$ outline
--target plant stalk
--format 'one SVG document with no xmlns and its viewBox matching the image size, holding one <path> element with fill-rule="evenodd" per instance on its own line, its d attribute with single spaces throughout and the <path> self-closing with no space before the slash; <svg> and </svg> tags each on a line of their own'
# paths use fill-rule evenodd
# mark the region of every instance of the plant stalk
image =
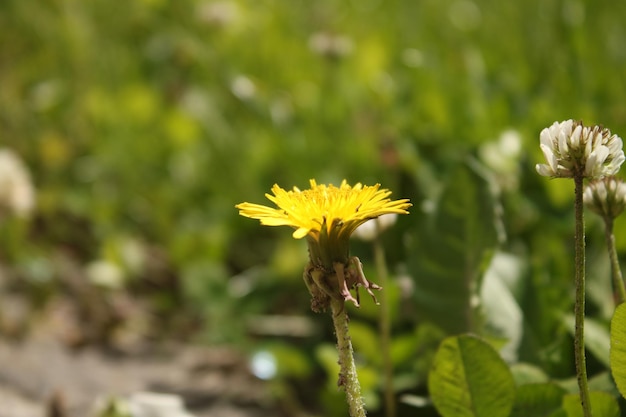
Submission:
<svg viewBox="0 0 626 417">
<path fill-rule="evenodd" d="M 619 263 L 615 243 L 615 238 L 613 232 L 613 218 L 606 216 L 604 220 L 605 222 L 605 237 L 610 260 L 612 280 L 613 282 L 614 295 L 617 306 L 625 301 L 626 301 L 626 290 Z"/>
<path fill-rule="evenodd" d="M 388 298 L 388 291 L 381 291 L 381 311 L 379 323 L 379 328 L 381 336 L 381 353 L 383 361 L 384 383 L 384 393 L 386 417 L 396 417 L 396 406 L 393 385 L 393 366 L 390 351 L 391 327 L 390 306 Z M 374 241 L 374 255 L 378 279 L 382 288 L 388 288 L 388 273 L 385 258 L 384 249 L 378 236 Z"/>
<path fill-rule="evenodd" d="M 584 335 L 585 303 L 585 238 L 583 208 L 583 173 L 581 172 L 574 175 L 575 189 L 575 306 L 574 310 L 575 318 L 574 352 L 575 356 L 575 364 L 582 408 L 584 417 L 592 417 L 586 366 Z"/>
<path fill-rule="evenodd" d="M 348 326 L 349 319 L 346 310 L 344 299 L 332 298 L 330 303 L 331 307 L 331 313 L 336 335 L 340 369 L 338 384 L 345 391 L 351 417 L 365 417 L 365 412 L 364 405 L 361 394 L 361 390 L 357 375 L 352 346 Z"/>
</svg>

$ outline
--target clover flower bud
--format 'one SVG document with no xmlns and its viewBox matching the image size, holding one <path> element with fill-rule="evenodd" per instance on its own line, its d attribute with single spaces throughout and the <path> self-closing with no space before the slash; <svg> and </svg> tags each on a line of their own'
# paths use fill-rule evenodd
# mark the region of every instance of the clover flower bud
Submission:
<svg viewBox="0 0 626 417">
<path fill-rule="evenodd" d="M 583 200 L 586 207 L 602 217 L 608 219 L 614 219 L 622 213 L 626 207 L 626 183 L 620 179 L 610 176 L 590 182 L 585 188 L 583 196 Z"/>
</svg>

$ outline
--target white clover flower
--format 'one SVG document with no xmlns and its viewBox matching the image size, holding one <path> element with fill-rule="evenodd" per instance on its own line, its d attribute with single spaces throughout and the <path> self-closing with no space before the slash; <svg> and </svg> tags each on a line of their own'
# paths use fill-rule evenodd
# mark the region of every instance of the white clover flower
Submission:
<svg viewBox="0 0 626 417">
<path fill-rule="evenodd" d="M 255 85 L 253 81 L 249 78 L 243 75 L 239 75 L 233 79 L 230 86 L 231 92 L 238 98 L 244 101 L 252 99 L 255 95 L 257 90 Z"/>
<path fill-rule="evenodd" d="M 582 123 L 571 120 L 556 122 L 551 126 L 542 130 L 540 136 L 540 147 L 544 154 L 547 164 L 536 164 L 536 170 L 542 176 L 573 178 L 576 174 L 588 178 L 595 178 L 616 174 L 625 158 L 622 148 L 623 144 L 621 138 L 613 134 L 607 129 L 598 126 L 586 127 Z"/>
<path fill-rule="evenodd" d="M 312 51 L 322 56 L 333 59 L 336 59 L 344 57 L 350 54 L 353 49 L 353 42 L 349 37 L 342 35 L 337 35 L 325 32 L 316 32 L 309 39 L 309 46 Z"/>
<path fill-rule="evenodd" d="M 610 176 L 590 182 L 585 188 L 583 196 L 584 204 L 592 211 L 604 218 L 613 219 L 620 215 L 626 208 L 626 184 L 622 180 L 612 176 Z"/>
<path fill-rule="evenodd" d="M 613 175 L 617 173 L 625 159 L 622 139 L 618 136 L 614 134 L 608 129 L 597 126 L 583 129 L 583 137 L 586 137 L 586 153 L 588 157 L 585 169 L 585 176 L 592 178 L 602 177 L 606 175 Z"/>
<path fill-rule="evenodd" d="M 13 151 L 6 149 L 0 149 L 0 215 L 5 209 L 18 216 L 27 216 L 33 210 L 35 203 L 35 193 L 28 170 L 19 158 Z"/>
<path fill-rule="evenodd" d="M 511 129 L 507 129 L 501 133 L 497 140 L 484 143 L 478 150 L 478 154 L 481 160 L 495 175 L 495 179 L 500 186 L 506 190 L 516 190 L 519 180 L 519 161 L 522 148 L 522 139 L 520 133 Z"/>
<path fill-rule="evenodd" d="M 115 289 L 119 289 L 123 287 L 125 278 L 123 270 L 117 264 L 104 260 L 98 260 L 90 263 L 86 268 L 86 276 L 91 283 L 104 288 Z"/>
<path fill-rule="evenodd" d="M 209 25 L 217 27 L 224 27 L 233 24 L 239 16 L 239 11 L 236 4 L 231 1 L 219 1 L 215 2 L 204 2 L 199 5 L 197 12 L 197 14 L 200 20 Z"/>
</svg>

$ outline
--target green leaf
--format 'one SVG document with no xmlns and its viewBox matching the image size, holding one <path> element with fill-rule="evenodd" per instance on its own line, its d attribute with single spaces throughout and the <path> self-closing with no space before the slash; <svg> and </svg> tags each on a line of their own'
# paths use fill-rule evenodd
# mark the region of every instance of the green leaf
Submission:
<svg viewBox="0 0 626 417">
<path fill-rule="evenodd" d="M 548 383 L 549 378 L 543 370 L 537 366 L 527 363 L 518 363 L 510 366 L 510 370 L 516 383 L 516 385 L 520 386 L 530 384 L 534 385 L 535 384 Z"/>
<path fill-rule="evenodd" d="M 506 364 L 492 347 L 481 339 L 471 335 L 462 335 L 445 339 L 441 344 L 434 359 L 428 382 L 429 391 L 433 402 L 439 413 L 445 417 L 504 417 L 508 416 L 513 406 L 515 394 L 515 385 L 511 374 Z"/>
<path fill-rule="evenodd" d="M 305 378 L 311 374 L 311 363 L 310 359 L 302 350 L 290 345 L 286 343 L 276 343 L 276 344 L 268 346 L 267 350 L 274 356 L 277 363 L 277 372 L 282 377 Z"/>
<path fill-rule="evenodd" d="M 326 387 L 327 391 L 338 392 L 337 387 L 338 376 L 340 371 L 340 366 L 338 363 L 338 353 L 336 347 L 330 344 L 321 344 L 316 348 L 315 353 L 317 359 L 327 374 L 327 380 Z M 372 410 L 378 408 L 380 404 L 380 400 L 376 392 L 376 387 L 380 380 L 380 375 L 379 371 L 366 365 L 357 364 L 357 372 L 358 378 L 367 409 Z M 343 411 L 337 415 L 347 415 Z"/>
<path fill-rule="evenodd" d="M 509 362 L 516 362 L 518 354 L 518 349 L 522 339 L 523 328 L 523 314 L 511 290 L 511 286 L 515 286 L 520 279 L 521 263 L 515 256 L 498 251 L 493 257 L 489 267 L 484 275 L 480 295 L 481 303 L 487 334 L 494 337 L 500 337 L 506 341 L 502 349 L 498 349 L 503 357 Z"/>
<path fill-rule="evenodd" d="M 605 324 L 597 320 L 590 318 L 585 318 L 585 346 L 595 357 L 597 359 L 608 367 L 609 365 L 609 354 L 610 336 Z M 574 337 L 575 327 L 575 320 L 573 314 L 568 314 L 563 317 L 563 320 L 570 334 Z"/>
<path fill-rule="evenodd" d="M 565 391 L 557 385 L 550 383 L 542 383 L 540 384 L 533 384 L 521 385 L 517 390 L 515 402 L 512 413 L 510 417 L 548 417 L 561 408 L 563 398 Z"/>
<path fill-rule="evenodd" d="M 621 303 L 616 309 L 611 321 L 610 334 L 610 366 L 612 374 L 618 389 L 622 396 L 626 397 L 626 303 Z"/>
<path fill-rule="evenodd" d="M 466 164 L 459 164 L 453 171 L 442 191 L 437 207 L 428 215 L 423 216 L 419 225 L 419 238 L 414 240 L 409 264 L 410 272 L 415 282 L 415 298 L 416 306 L 423 318 L 433 322 L 451 334 L 470 331 L 476 328 L 476 311 L 472 300 L 477 298 L 480 288 L 480 280 L 498 244 L 498 219 L 495 215 L 496 200 L 489 182 L 482 173 Z"/>
<path fill-rule="evenodd" d="M 620 417 L 620 412 L 619 405 L 614 397 L 605 392 L 594 391 L 590 393 L 591 408 L 594 417 Z M 584 417 L 579 394 L 568 394 L 563 397 L 563 402 L 562 407 L 567 413 L 567 417 Z"/>
<path fill-rule="evenodd" d="M 355 353 L 366 358 L 367 361 L 377 365 L 381 363 L 382 359 L 380 347 L 381 345 L 379 336 L 372 327 L 362 322 L 356 321 L 351 321 L 350 326 L 350 335 Z"/>
<path fill-rule="evenodd" d="M 340 371 L 340 367 L 338 363 L 338 356 L 336 348 L 330 344 L 321 344 L 317 346 L 315 351 L 315 355 L 320 364 L 324 369 L 328 376 L 328 386 L 332 387 L 336 387 L 337 377 Z"/>
<path fill-rule="evenodd" d="M 620 394 L 611 375 L 608 370 L 596 374 L 588 380 L 589 389 L 592 391 L 600 391 L 608 393 L 617 398 Z"/>
</svg>

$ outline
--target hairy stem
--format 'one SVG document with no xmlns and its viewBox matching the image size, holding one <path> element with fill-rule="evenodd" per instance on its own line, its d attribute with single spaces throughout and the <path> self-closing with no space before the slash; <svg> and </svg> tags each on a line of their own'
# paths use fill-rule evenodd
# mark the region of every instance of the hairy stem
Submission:
<svg viewBox="0 0 626 417">
<path fill-rule="evenodd" d="M 345 302 L 343 299 L 332 298 L 330 303 L 331 307 L 331 313 L 336 335 L 340 369 L 338 384 L 345 391 L 351 417 L 364 417 L 365 413 L 364 404 L 361 395 L 361 390 L 356 370 L 353 354 L 353 350 L 349 333 L 348 324 L 349 319 L 346 311 Z"/>
<path fill-rule="evenodd" d="M 585 238 L 583 208 L 583 176 L 581 172 L 574 176 L 575 188 L 575 312 L 575 334 L 574 339 L 575 361 L 577 377 L 584 417 L 592 417 L 587 377 L 584 338 L 585 300 Z"/>
<path fill-rule="evenodd" d="M 626 290 L 618 260 L 615 244 L 615 238 L 613 232 L 613 218 L 606 216 L 605 219 L 605 237 L 610 260 L 611 266 L 611 271 L 614 293 L 616 304 L 620 304 L 626 301 Z"/>
<path fill-rule="evenodd" d="M 396 417 L 396 407 L 393 386 L 393 366 L 390 353 L 391 325 L 391 321 L 387 291 L 381 292 L 381 313 L 379 322 L 379 326 L 381 337 L 381 353 L 383 361 L 384 383 L 384 393 L 386 417 Z M 384 250 L 379 238 L 377 237 L 374 242 L 374 254 L 377 271 L 378 279 L 383 288 L 387 288 L 388 278 L 388 273 L 385 258 Z"/>
</svg>

